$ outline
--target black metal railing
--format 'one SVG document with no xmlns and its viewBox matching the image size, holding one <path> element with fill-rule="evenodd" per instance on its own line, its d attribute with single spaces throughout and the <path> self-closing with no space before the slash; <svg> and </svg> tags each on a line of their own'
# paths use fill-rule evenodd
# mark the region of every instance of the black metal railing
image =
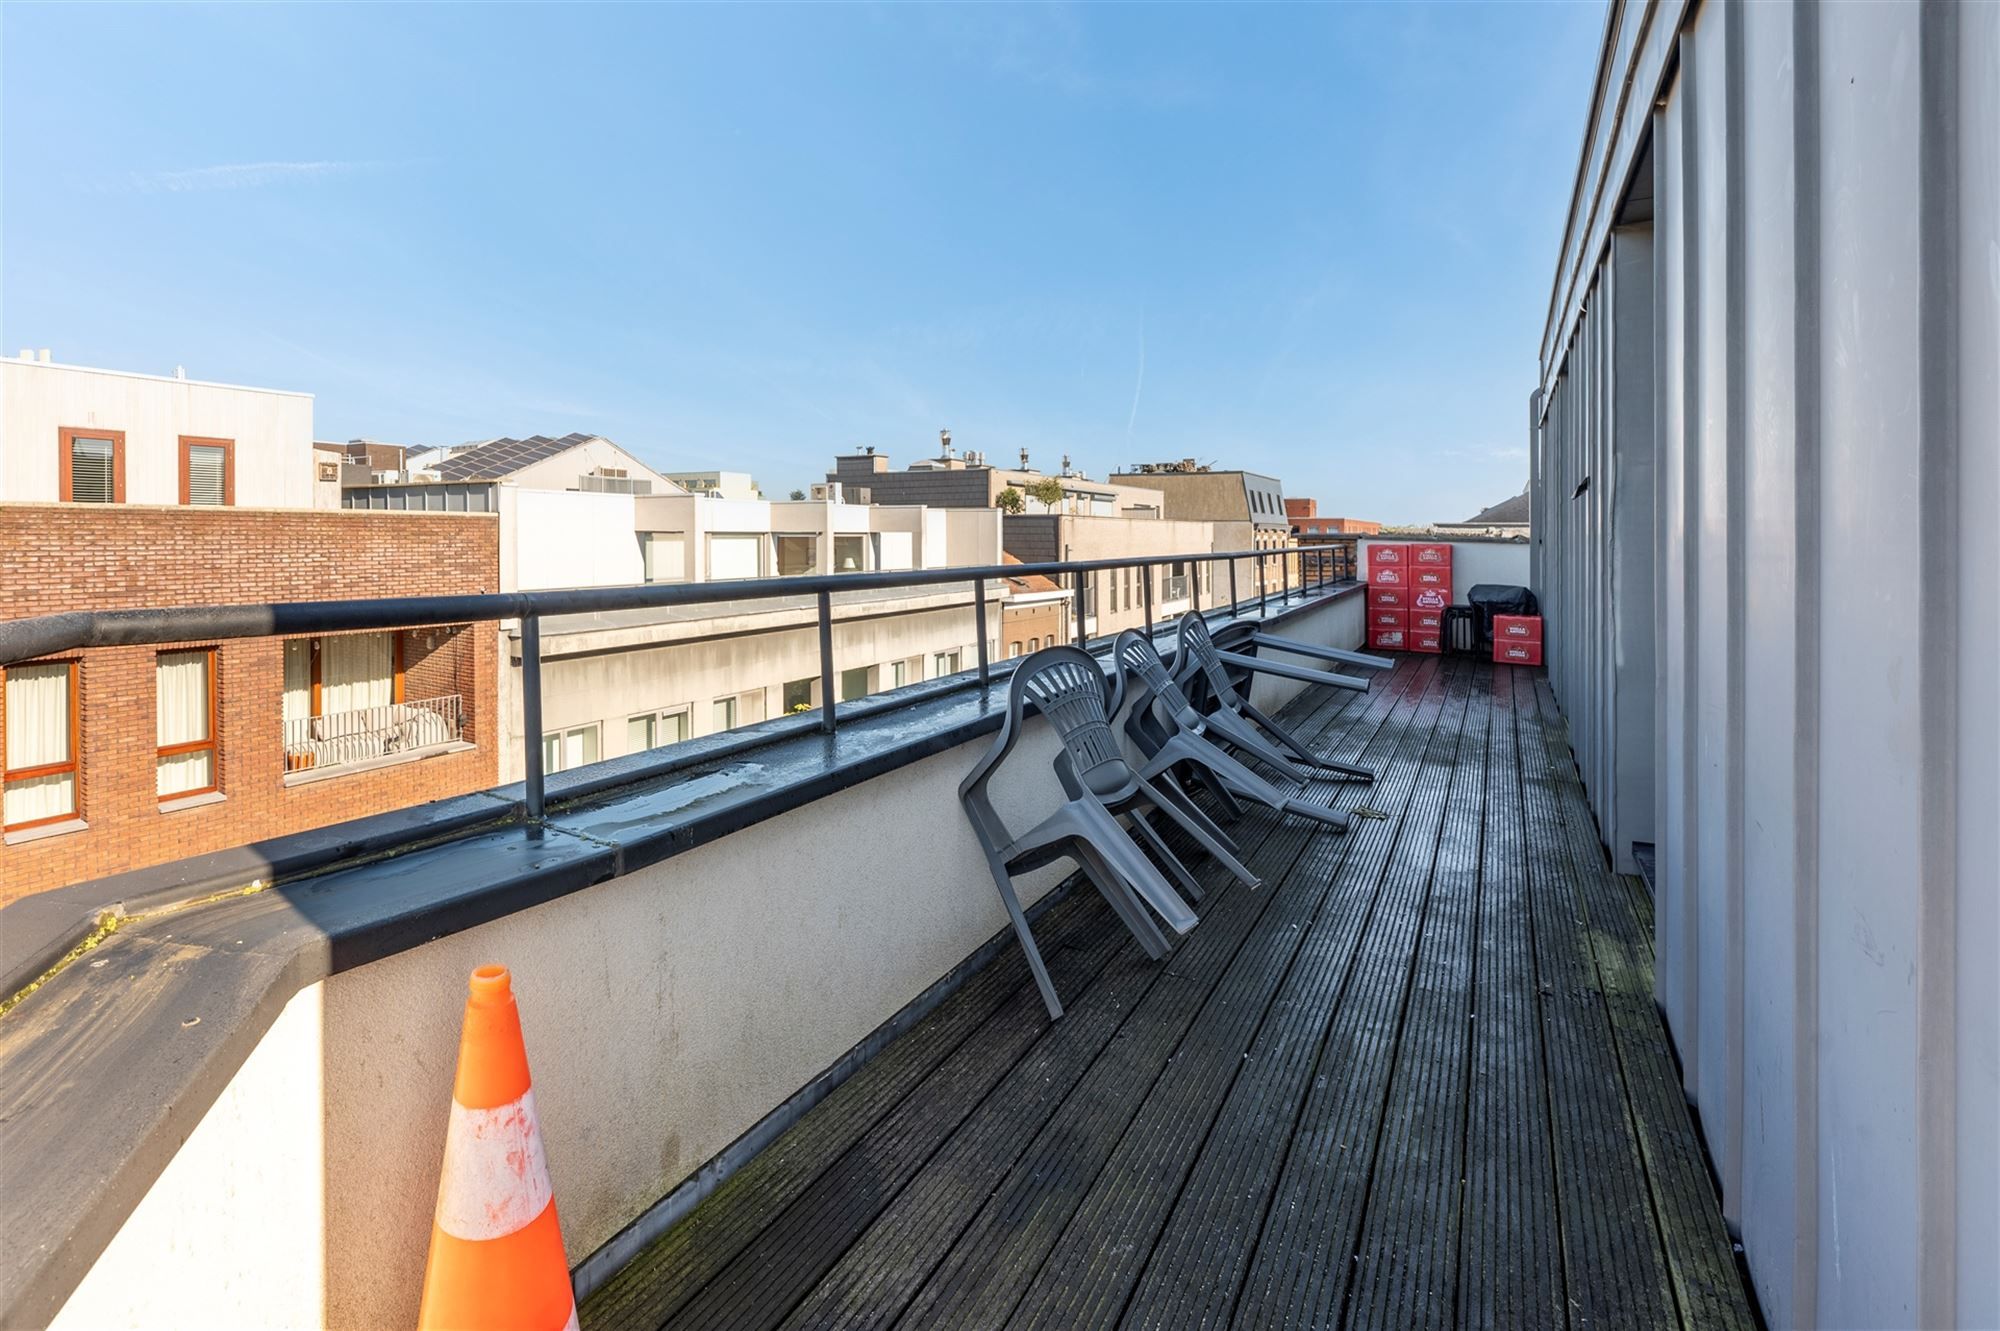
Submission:
<svg viewBox="0 0 2000 1331">
<path fill-rule="evenodd" d="M 73 612 L 0 622 L 0 667 L 78 650 L 518 620 L 520 625 L 525 803 L 530 818 L 544 813 L 540 621 L 547 617 L 813 595 L 817 602 L 822 730 L 831 734 L 836 727 L 832 594 L 971 582 L 977 642 L 976 675 L 981 687 L 990 684 L 993 668 L 987 622 L 987 585 L 1032 574 L 1050 577 L 1077 591 L 1089 573 L 1137 568 L 1149 573 L 1139 579 L 1146 630 L 1154 630 L 1154 580 L 1149 570 L 1171 565 L 1227 564 L 1230 613 L 1250 605 L 1267 614 L 1274 596 L 1284 605 L 1300 595 L 1340 584 L 1331 551 L 1324 547 L 1286 546 L 1238 551 L 1114 559 L 870 572 L 522 592 Z M 1081 595 L 1073 598 L 1074 630 L 1078 645 L 1087 644 Z M 1254 583 L 1249 597 L 1239 595 L 1239 568 L 1246 564 Z M 1193 612 L 1202 610 L 1198 578 L 1190 578 Z"/>
</svg>

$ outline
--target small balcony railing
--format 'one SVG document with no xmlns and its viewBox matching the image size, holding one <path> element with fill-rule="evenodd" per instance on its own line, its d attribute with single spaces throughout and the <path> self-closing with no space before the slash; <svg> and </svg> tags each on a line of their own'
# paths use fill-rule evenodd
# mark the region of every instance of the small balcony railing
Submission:
<svg viewBox="0 0 2000 1331">
<path fill-rule="evenodd" d="M 285 771 L 298 772 L 351 765 L 460 741 L 464 732 L 464 711 L 461 694 L 450 694 L 283 721 Z"/>
<path fill-rule="evenodd" d="M 1189 595 L 1189 579 L 1187 575 L 1170 575 L 1162 578 L 1162 601 L 1167 602 L 1175 602 L 1187 600 Z"/>
</svg>

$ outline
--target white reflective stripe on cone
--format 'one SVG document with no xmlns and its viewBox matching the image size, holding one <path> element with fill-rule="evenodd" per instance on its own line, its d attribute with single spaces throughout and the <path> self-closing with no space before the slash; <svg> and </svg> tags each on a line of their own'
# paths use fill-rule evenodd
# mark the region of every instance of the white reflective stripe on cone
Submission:
<svg viewBox="0 0 2000 1331">
<path fill-rule="evenodd" d="M 452 1236 L 467 1240 L 490 1240 L 513 1234 L 537 1218 L 551 1201 L 552 1189 L 539 1132 L 532 1088 L 514 1102 L 497 1108 L 471 1110 L 452 1102 L 436 1217 L 437 1227 Z"/>
<path fill-rule="evenodd" d="M 574 1303 L 572 1309 L 563 1331 L 580 1331 L 578 1316 Z"/>
</svg>

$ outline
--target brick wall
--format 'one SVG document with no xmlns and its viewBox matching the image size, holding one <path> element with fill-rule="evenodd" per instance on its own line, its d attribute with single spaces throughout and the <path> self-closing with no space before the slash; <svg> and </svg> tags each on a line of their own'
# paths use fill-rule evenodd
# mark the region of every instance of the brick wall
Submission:
<svg viewBox="0 0 2000 1331">
<path fill-rule="evenodd" d="M 281 735 L 283 644 L 277 639 L 234 640 L 215 644 L 221 801 L 162 813 L 155 791 L 155 647 L 109 648 L 80 653 L 80 812 L 86 828 L 0 846 L 0 903 L 32 892 L 491 786 L 497 782 L 494 713 L 496 635 L 490 623 L 453 631 L 420 629 L 403 634 L 407 697 L 462 694 L 474 749 L 286 786 Z M 484 592 L 498 588 L 498 523 L 491 515 L 0 504 L 0 602 L 9 618 L 75 610 Z"/>
</svg>

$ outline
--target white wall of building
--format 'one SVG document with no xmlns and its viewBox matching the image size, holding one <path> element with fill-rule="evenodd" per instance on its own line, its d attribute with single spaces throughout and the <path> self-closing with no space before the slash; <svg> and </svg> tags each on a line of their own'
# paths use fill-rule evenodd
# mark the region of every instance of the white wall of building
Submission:
<svg viewBox="0 0 2000 1331">
<path fill-rule="evenodd" d="M 124 432 L 125 503 L 178 505 L 181 435 L 234 441 L 234 503 L 236 507 L 311 508 L 320 505 L 313 450 L 313 397 L 306 393 L 219 384 L 10 358 L 0 361 L 0 502 L 56 502 L 59 498 L 59 431 L 66 426 Z"/>
<path fill-rule="evenodd" d="M 498 487 L 502 529 L 502 589 L 508 591 L 627 585 L 644 582 L 642 557 L 635 526 L 635 496 L 621 494 L 527 489 L 509 484 Z"/>
</svg>

